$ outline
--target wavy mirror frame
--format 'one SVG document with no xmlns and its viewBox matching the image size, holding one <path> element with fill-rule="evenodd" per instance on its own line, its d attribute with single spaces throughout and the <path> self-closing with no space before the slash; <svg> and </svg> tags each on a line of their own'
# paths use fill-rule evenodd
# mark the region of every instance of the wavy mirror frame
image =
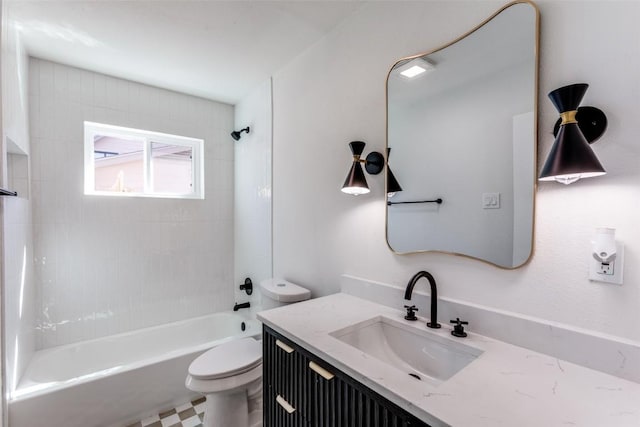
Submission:
<svg viewBox="0 0 640 427">
<path fill-rule="evenodd" d="M 539 135 L 538 130 L 538 114 L 539 67 L 540 33 L 540 12 L 537 6 L 533 1 L 525 0 L 516 0 L 505 5 L 498 10 L 478 25 L 454 40 L 434 50 L 402 58 L 394 63 L 387 75 L 385 90 L 386 96 L 386 150 L 389 151 L 389 78 L 398 64 L 439 52 L 473 34 L 505 10 L 513 6 L 522 4 L 530 6 L 535 14 L 535 57 L 534 61 L 535 67 L 534 73 L 533 126 L 534 133 L 533 162 L 533 172 L 532 181 L 533 189 L 532 208 L 531 241 L 529 255 L 522 263 L 514 266 L 504 266 L 481 258 L 466 254 L 440 250 L 420 250 L 403 252 L 394 250 L 389 241 L 389 197 L 386 191 L 389 184 L 388 173 L 385 173 L 385 240 L 390 250 L 397 255 L 405 255 L 423 253 L 436 253 L 452 255 L 476 260 L 506 270 L 513 270 L 527 265 L 533 257 L 535 246 L 534 239 L 536 208 L 537 178 L 537 156 Z"/>
</svg>

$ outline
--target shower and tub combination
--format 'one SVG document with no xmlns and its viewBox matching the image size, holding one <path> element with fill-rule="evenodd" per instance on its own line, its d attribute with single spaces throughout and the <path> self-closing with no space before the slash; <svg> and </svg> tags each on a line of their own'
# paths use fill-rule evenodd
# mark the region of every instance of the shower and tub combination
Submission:
<svg viewBox="0 0 640 427">
<path fill-rule="evenodd" d="M 35 353 L 16 389 L 9 398 L 9 420 L 11 427 L 31 427 L 42 424 L 46 419 L 46 425 L 70 427 L 105 426 L 120 426 L 137 421 L 146 412 L 150 415 L 186 401 L 186 397 L 198 396 L 184 387 L 185 376 L 191 362 L 210 348 L 243 337 L 259 337 L 261 330 L 260 323 L 241 311 L 223 312 L 86 341 L 40 350 Z"/>
<path fill-rule="evenodd" d="M 261 326 L 249 318 L 249 310 L 230 311 L 234 302 L 234 271 L 250 271 L 259 278 L 271 276 L 271 171 L 269 162 L 271 147 L 271 84 L 269 80 L 256 91 L 259 100 L 232 106 L 31 57 L 26 69 L 30 110 L 48 113 L 30 115 L 26 124 L 33 131 L 29 147 L 32 154 L 35 190 L 29 198 L 13 198 L 15 216 L 24 227 L 23 239 L 10 239 L 3 264 L 22 267 L 5 274 L 3 294 L 4 363 L 7 411 L 11 427 L 125 426 L 198 395 L 184 387 L 189 364 L 208 349 L 241 337 L 259 336 Z M 116 125 L 126 125 L 204 139 L 205 199 L 85 196 L 82 191 L 84 165 L 82 128 L 84 120 Z M 112 92 L 124 110 L 110 110 L 96 101 L 92 88 L 106 88 L 109 83 L 128 90 Z M 74 101 L 78 111 L 66 109 L 76 93 L 79 71 L 89 84 L 86 99 Z M 235 236 L 234 227 L 257 227 L 265 233 Z M 259 204 L 248 189 L 264 188 Z M 251 123 L 250 135 L 246 125 L 234 125 L 234 121 Z M 228 133 L 237 128 L 239 143 Z M 248 208 L 235 210 L 236 199 Z M 38 90 L 47 82 L 51 91 Z M 65 86 L 50 86 L 60 80 Z M 234 179 L 236 170 L 243 180 Z M 253 248 L 261 249 L 255 258 Z"/>
</svg>

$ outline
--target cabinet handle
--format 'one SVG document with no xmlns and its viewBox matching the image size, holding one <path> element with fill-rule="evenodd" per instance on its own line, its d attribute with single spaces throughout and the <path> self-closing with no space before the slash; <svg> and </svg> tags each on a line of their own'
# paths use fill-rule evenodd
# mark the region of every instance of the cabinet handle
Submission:
<svg viewBox="0 0 640 427">
<path fill-rule="evenodd" d="M 276 345 L 286 352 L 287 353 L 291 354 L 294 350 L 293 348 L 279 340 L 276 340 Z"/>
<path fill-rule="evenodd" d="M 330 380 L 334 378 L 334 374 L 333 374 L 312 361 L 310 362 L 309 363 L 309 368 L 317 373 L 325 379 Z"/>
<path fill-rule="evenodd" d="M 282 396 L 278 395 L 277 394 L 276 401 L 285 411 L 286 411 L 290 414 L 294 412 L 295 408 L 290 405 Z"/>
</svg>

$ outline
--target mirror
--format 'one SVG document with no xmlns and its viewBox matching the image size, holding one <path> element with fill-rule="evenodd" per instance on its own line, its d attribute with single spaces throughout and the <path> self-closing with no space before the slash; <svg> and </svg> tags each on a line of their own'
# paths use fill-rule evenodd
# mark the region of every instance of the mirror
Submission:
<svg viewBox="0 0 640 427">
<path fill-rule="evenodd" d="M 471 257 L 505 268 L 516 268 L 526 263 L 532 254 L 536 158 L 536 128 L 539 12 L 531 2 L 515 2 L 504 7 L 475 29 L 443 47 L 428 53 L 401 59 L 392 67 L 387 80 L 387 144 L 389 165 L 402 190 L 387 195 L 387 242 L 395 253 L 435 251 Z M 387 191 L 392 191 L 387 174 Z"/>
</svg>

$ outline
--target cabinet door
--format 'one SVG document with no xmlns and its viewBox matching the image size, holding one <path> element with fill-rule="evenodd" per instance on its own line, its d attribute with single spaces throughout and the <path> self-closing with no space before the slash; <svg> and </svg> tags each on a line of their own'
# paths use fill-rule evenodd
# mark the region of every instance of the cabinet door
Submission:
<svg viewBox="0 0 640 427">
<path fill-rule="evenodd" d="M 264 423 L 265 427 L 290 427 L 307 426 L 307 421 L 312 395 L 311 384 L 309 380 L 310 375 L 305 375 L 308 358 L 300 352 L 297 346 L 285 338 L 270 332 L 265 328 L 263 336 L 263 375 Z"/>
<path fill-rule="evenodd" d="M 310 426 L 316 427 L 429 427 L 429 426 L 338 370 L 316 359 L 309 368 L 314 371 L 313 392 L 314 402 Z"/>
<path fill-rule="evenodd" d="M 263 337 L 264 427 L 430 427 L 426 424 L 399 407 L 276 332 L 265 326 Z"/>
</svg>

